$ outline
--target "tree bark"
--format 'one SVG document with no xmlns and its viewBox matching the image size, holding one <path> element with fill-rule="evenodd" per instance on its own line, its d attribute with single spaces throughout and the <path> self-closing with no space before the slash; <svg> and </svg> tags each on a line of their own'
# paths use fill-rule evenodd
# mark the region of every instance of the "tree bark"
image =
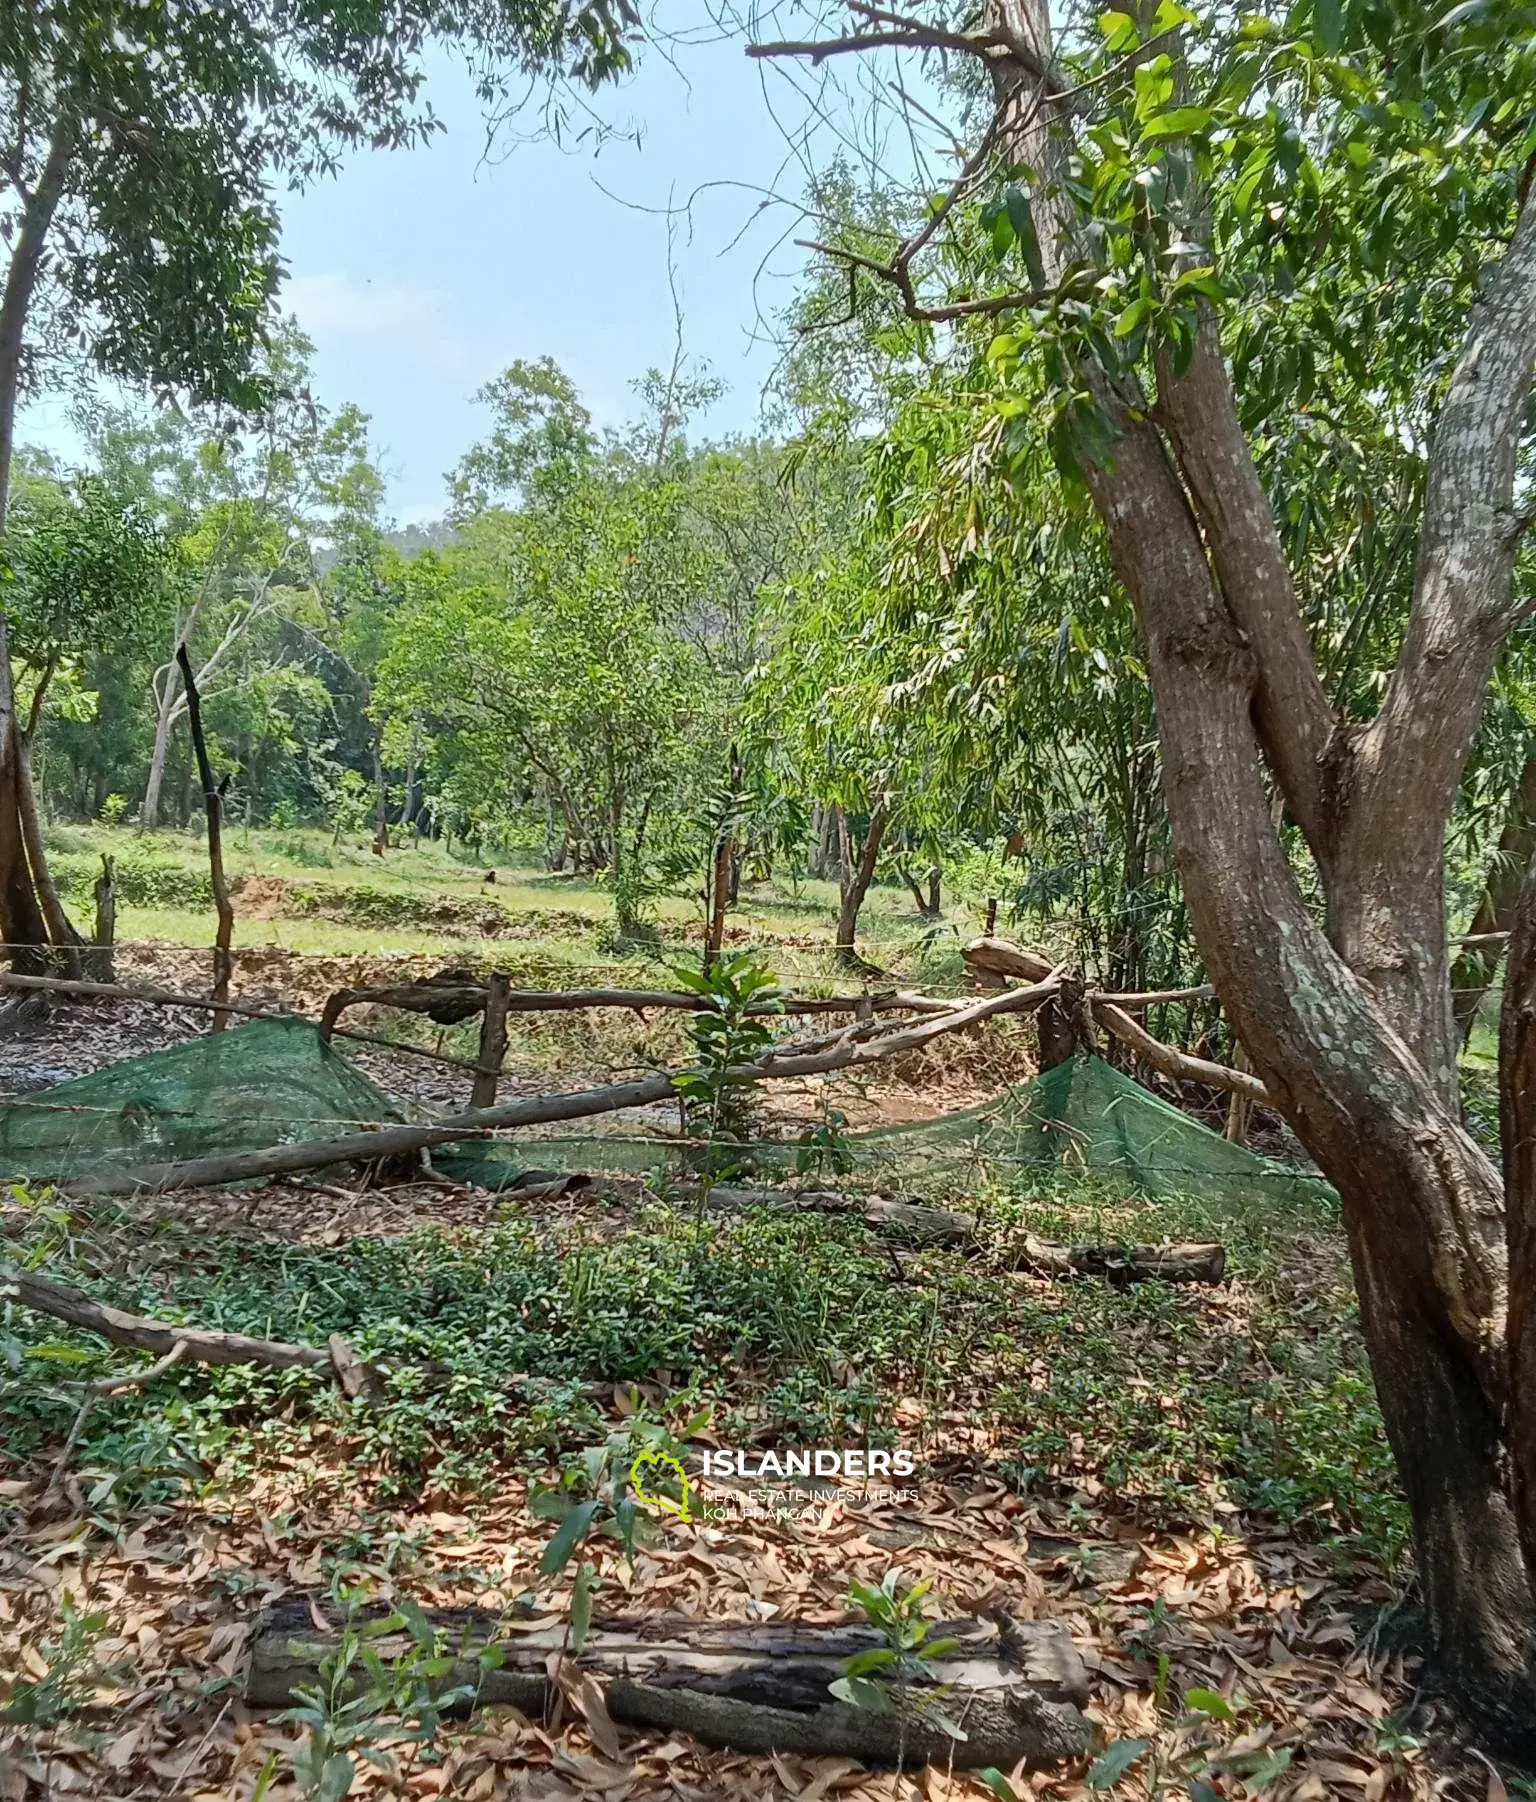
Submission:
<svg viewBox="0 0 1536 1802">
<path fill-rule="evenodd" d="M 69 920 L 47 861 L 41 821 L 32 774 L 30 734 L 18 735 L 16 746 L 16 801 L 20 818 L 22 840 L 37 897 L 50 941 L 61 952 L 66 970 L 72 976 L 81 975 L 80 936 Z"/>
<path fill-rule="evenodd" d="M 41 905 L 33 872 L 47 867 L 40 851 L 35 865 L 27 854 L 25 822 L 29 811 L 35 818 L 21 722 L 18 717 L 6 611 L 0 604 L 0 929 L 16 972 L 37 974 L 47 969 L 48 923 Z M 56 121 L 43 169 L 20 214 L 0 303 L 0 542 L 5 532 L 15 440 L 15 425 L 28 320 L 54 215 L 63 194 L 77 138 L 76 121 L 66 114 Z"/>
<path fill-rule="evenodd" d="M 505 973 L 493 972 L 487 979 L 482 1027 L 477 1062 L 478 1066 L 472 1088 L 471 1107 L 477 1109 L 491 1108 L 495 1103 L 501 1070 L 508 1048 L 507 1024 L 510 983 Z"/>
<path fill-rule="evenodd" d="M 102 871 L 94 886 L 95 917 L 92 943 L 87 959 L 89 974 L 92 979 L 103 984 L 115 984 L 114 952 L 116 928 L 116 909 L 115 860 L 109 855 L 102 855 Z"/>
<path fill-rule="evenodd" d="M 389 847 L 389 828 L 386 779 L 382 759 L 382 735 L 376 731 L 371 748 L 373 781 L 375 793 L 375 833 L 372 845 L 373 854 L 382 858 Z"/>
<path fill-rule="evenodd" d="M 234 927 L 234 913 L 225 874 L 222 852 L 223 795 L 214 775 L 204 736 L 199 693 L 184 642 L 177 652 L 187 701 L 188 721 L 205 802 L 210 876 L 217 917 L 213 962 L 212 1000 L 222 1003 L 228 999 L 233 969 L 232 943 Z M 227 1029 L 230 1018 L 229 1012 L 220 1009 L 213 1014 L 210 1031 L 216 1034 Z"/>
<path fill-rule="evenodd" d="M 872 882 L 890 812 L 888 803 L 883 797 L 874 803 L 863 843 L 856 861 L 852 858 L 851 837 L 846 822 L 846 812 L 839 810 L 841 865 L 841 899 L 836 928 L 835 951 L 842 960 L 851 961 L 857 958 L 856 940 L 859 915 Z"/>
<path fill-rule="evenodd" d="M 162 789 L 179 691 L 179 664 L 173 662 L 164 673 L 164 688 L 157 702 L 155 735 L 144 800 L 140 810 L 140 824 L 147 830 L 153 830 L 158 824 Z"/>
</svg>

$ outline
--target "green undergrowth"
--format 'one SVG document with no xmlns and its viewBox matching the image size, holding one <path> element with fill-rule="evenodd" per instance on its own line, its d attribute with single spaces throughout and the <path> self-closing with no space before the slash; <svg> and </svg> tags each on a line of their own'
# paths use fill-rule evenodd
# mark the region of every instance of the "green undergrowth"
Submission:
<svg viewBox="0 0 1536 1802">
<path fill-rule="evenodd" d="M 1156 1525 L 1211 1522 L 1236 1511 L 1310 1538 L 1345 1541 L 1383 1563 L 1400 1555 L 1404 1524 L 1358 1337 L 1338 1238 L 1328 1219 L 1220 1221 L 1236 1280 L 1220 1290 L 1028 1280 L 1011 1268 L 1017 1228 L 1073 1238 L 1169 1239 L 1214 1236 L 1209 1210 L 1183 1203 L 1131 1204 L 1076 1182 L 1033 1193 L 984 1196 L 995 1248 L 984 1259 L 936 1249 L 898 1248 L 851 1217 L 760 1213 L 721 1221 L 663 1201 L 645 1201 L 604 1233 L 542 1222 L 512 1208 L 492 1229 L 353 1240 L 335 1248 L 216 1240 L 33 1208 L 18 1246 L 117 1306 L 265 1336 L 318 1343 L 338 1332 L 385 1373 L 382 1405 L 350 1404 L 317 1374 L 184 1366 L 152 1385 L 102 1402 L 89 1420 L 77 1457 L 109 1508 L 142 1508 L 184 1482 L 223 1490 L 263 1470 L 334 1477 L 379 1500 L 465 1498 L 512 1472 L 534 1475 L 602 1434 L 616 1384 L 645 1383 L 679 1421 L 706 1405 L 723 1444 L 912 1444 L 922 1459 L 981 1457 L 1027 1494 L 1071 1495 L 1089 1482 Z M 124 1367 L 97 1342 L 11 1306 L 0 1319 L 0 1465 L 45 1455 L 68 1431 L 77 1404 L 65 1381 Z"/>
</svg>

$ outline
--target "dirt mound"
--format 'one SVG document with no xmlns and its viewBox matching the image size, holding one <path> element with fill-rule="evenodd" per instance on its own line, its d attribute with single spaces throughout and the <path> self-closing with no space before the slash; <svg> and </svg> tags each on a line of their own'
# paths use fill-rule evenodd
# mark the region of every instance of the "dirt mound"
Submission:
<svg viewBox="0 0 1536 1802">
<path fill-rule="evenodd" d="M 276 876 L 252 874 L 239 878 L 231 885 L 231 897 L 237 902 L 240 915 L 249 920 L 269 921 L 283 917 L 288 910 L 288 886 L 285 879 Z"/>
</svg>

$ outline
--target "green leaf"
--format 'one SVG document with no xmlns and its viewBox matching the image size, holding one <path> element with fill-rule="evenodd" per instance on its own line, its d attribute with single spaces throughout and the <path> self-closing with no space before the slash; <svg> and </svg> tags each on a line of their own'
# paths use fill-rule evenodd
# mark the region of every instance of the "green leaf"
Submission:
<svg viewBox="0 0 1536 1802">
<path fill-rule="evenodd" d="M 828 1687 L 833 1696 L 853 1706 L 873 1713 L 886 1714 L 893 1712 L 894 1704 L 887 1690 L 879 1684 L 864 1678 L 846 1677 L 834 1680 Z"/>
<path fill-rule="evenodd" d="M 1141 295 L 1131 302 L 1120 315 L 1113 328 L 1115 337 L 1121 339 L 1129 337 L 1148 321 L 1154 309 L 1155 303 L 1151 296 Z"/>
<path fill-rule="evenodd" d="M 888 1668 L 897 1661 L 897 1653 L 890 1647 L 878 1647 L 856 1654 L 848 1659 L 844 1668 L 844 1674 L 850 1678 L 863 1676 L 874 1670 Z"/>
<path fill-rule="evenodd" d="M 1021 1802 L 1018 1793 L 1010 1781 L 997 1766 L 989 1766 L 975 1773 L 980 1781 L 1002 1802 Z"/>
<path fill-rule="evenodd" d="M 591 1563 L 584 1562 L 580 1567 L 574 1586 L 570 1608 L 570 1641 L 573 1654 L 579 1654 L 584 1646 L 590 1627 L 593 1596 L 598 1586 L 596 1570 Z"/>
<path fill-rule="evenodd" d="M 1184 1701 L 1186 1708 L 1224 1722 L 1229 1722 L 1235 1719 L 1234 1711 L 1225 1697 L 1209 1688 L 1195 1687 L 1185 1692 Z"/>
<path fill-rule="evenodd" d="M 394 1611 L 399 1617 L 417 1646 L 428 1653 L 437 1651 L 438 1633 L 418 1603 L 404 1596 L 396 1596 L 394 1603 Z"/>
<path fill-rule="evenodd" d="M 1134 17 L 1122 11 L 1109 10 L 1099 15 L 1098 24 L 1105 41 L 1106 49 L 1112 54 L 1119 54 L 1135 46 L 1139 41 L 1139 34 Z"/>
<path fill-rule="evenodd" d="M 554 1574 L 562 1570 L 573 1554 L 587 1530 L 598 1505 L 594 1500 L 582 1503 L 572 1508 L 562 1521 L 556 1533 L 546 1548 L 541 1561 L 541 1570 L 546 1574 Z"/>
<path fill-rule="evenodd" d="M 1206 129 L 1216 117 L 1210 109 L 1198 106 L 1183 106 L 1158 114 L 1142 127 L 1142 139 L 1154 141 L 1186 136 Z"/>
<path fill-rule="evenodd" d="M 1005 197 L 1005 206 L 1023 256 L 1032 286 L 1042 290 L 1046 285 L 1046 276 L 1030 200 L 1025 191 L 1011 186 Z"/>
<path fill-rule="evenodd" d="M 1112 1742 L 1095 1761 L 1088 1772 L 1087 1781 L 1090 1788 L 1101 1791 L 1111 1789 L 1145 1754 L 1152 1743 L 1147 1739 L 1123 1739 Z"/>
<path fill-rule="evenodd" d="M 1319 39 L 1328 55 L 1337 55 L 1342 45 L 1344 27 L 1343 0 L 1314 0 L 1314 20 Z"/>
</svg>

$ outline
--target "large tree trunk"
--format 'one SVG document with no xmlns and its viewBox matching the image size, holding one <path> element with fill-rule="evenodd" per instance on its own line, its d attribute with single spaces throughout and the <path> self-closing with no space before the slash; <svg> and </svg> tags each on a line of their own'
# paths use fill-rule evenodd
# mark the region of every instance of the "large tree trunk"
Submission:
<svg viewBox="0 0 1536 1802">
<path fill-rule="evenodd" d="M 1189 358 L 1157 357 L 1155 398 L 1123 371 L 1107 375 L 1086 338 L 1070 354 L 1076 389 L 1099 410 L 1111 445 L 1083 470 L 1120 581 L 1136 607 L 1156 709 L 1167 811 L 1191 924 L 1223 1005 L 1269 1096 L 1339 1189 L 1378 1397 L 1414 1523 L 1421 1583 L 1439 1669 L 1492 1750 L 1536 1760 L 1536 1616 L 1529 1573 L 1536 1563 L 1536 1135 L 1536 923 L 1511 975 L 1504 1030 L 1506 1109 L 1523 1108 L 1505 1151 L 1512 1175 L 1508 1222 L 1499 1174 L 1459 1122 L 1455 1039 L 1445 941 L 1444 846 L 1450 815 L 1500 650 L 1522 614 L 1513 601 L 1514 556 L 1528 524 L 1516 502 L 1516 460 L 1536 366 L 1536 193 L 1524 184 L 1507 249 L 1490 230 L 1489 255 L 1431 438 L 1410 620 L 1378 712 L 1368 724 L 1342 720 L 1326 697 L 1273 512 L 1240 420 L 1211 305 L 1203 302 Z M 1065 166 L 1070 80 L 1055 68 L 1049 0 L 984 0 L 981 35 L 965 41 L 991 75 L 999 161 L 1031 170 L 1045 283 L 1097 255 Z M 1196 165 L 1173 146 L 1168 197 L 1150 223 L 1170 244 L 1210 242 Z M 1326 900 L 1326 937 L 1301 895 L 1272 818 L 1260 758 L 1312 852 Z M 876 271 L 920 314 L 907 265 L 932 226 Z M 821 55 L 820 47 L 783 45 L 777 53 Z M 1525 1515 L 1524 1552 L 1512 1494 Z"/>
<path fill-rule="evenodd" d="M 1115 567 L 1142 612 L 1164 750 L 1169 814 L 1195 931 L 1219 994 L 1257 1070 L 1342 1198 L 1364 1329 L 1382 1410 L 1414 1522 L 1425 1601 L 1443 1667 L 1461 1697 L 1508 1745 L 1536 1753 L 1536 1695 L 1525 1659 L 1535 1619 L 1501 1467 L 1503 1228 L 1498 1178 L 1392 1020 L 1317 930 L 1298 895 L 1269 820 L 1252 725 L 1253 657 L 1211 582 L 1197 529 L 1153 428 L 1128 424 L 1112 475 L 1093 471 L 1094 495 L 1110 528 Z"/>
<path fill-rule="evenodd" d="M 1413 1518 L 1421 1582 L 1441 1673 L 1492 1744 L 1516 1756 L 1536 1757 L 1535 1609 L 1507 1481 L 1503 1416 L 1511 1393 L 1504 1335 L 1508 1265 L 1499 1174 L 1460 1125 L 1444 926 L 1443 845 L 1450 810 L 1509 617 L 1514 449 L 1536 352 L 1536 202 L 1477 302 L 1436 430 L 1412 620 L 1380 713 L 1368 727 L 1344 727 L 1324 697 L 1273 516 L 1240 422 L 1213 320 L 1207 317 L 1186 371 L 1159 368 L 1156 422 L 1089 365 L 1078 370 L 1117 433 L 1111 458 L 1085 472 L 1117 574 L 1138 611 L 1156 706 L 1167 811 L 1195 935 L 1223 1004 L 1263 1083 L 1341 1195 L 1364 1330 L 1383 1416 Z M 1047 0 L 989 0 L 987 18 L 1022 48 L 993 67 L 1000 117 L 1027 138 L 1014 157 L 1050 174 L 1060 156 L 1048 133 L 1052 46 Z M 1327 897 L 1327 938 L 1301 898 L 1276 832 L 1259 766 L 1262 754 L 1314 853 Z M 1042 205 L 1056 275 L 1079 248 L 1059 194 Z"/>
<path fill-rule="evenodd" d="M 47 967 L 48 927 L 33 870 L 47 867 L 40 850 L 36 866 L 28 859 L 25 820 L 35 814 L 21 722 L 18 718 L 6 612 L 0 605 L 0 931 L 16 972 L 36 973 Z M 0 539 L 5 529 L 15 437 L 15 422 L 28 317 L 53 217 L 63 191 L 77 136 L 74 120 L 61 116 L 53 133 L 46 162 L 20 215 L 0 303 Z"/>
</svg>

